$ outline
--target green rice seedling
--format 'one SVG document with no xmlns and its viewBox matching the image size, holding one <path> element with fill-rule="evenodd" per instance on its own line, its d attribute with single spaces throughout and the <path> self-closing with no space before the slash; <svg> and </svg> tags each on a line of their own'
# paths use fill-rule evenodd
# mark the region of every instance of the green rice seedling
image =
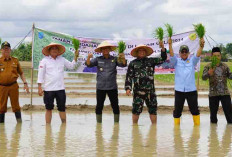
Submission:
<svg viewBox="0 0 232 157">
<path fill-rule="evenodd" d="M 153 34 L 154 34 L 154 37 L 159 39 L 159 41 L 162 41 L 164 36 L 164 32 L 162 28 L 163 27 L 159 27 L 156 29 L 155 30 Z"/>
<path fill-rule="evenodd" d="M 124 41 L 120 41 L 119 40 L 117 49 L 118 53 L 123 53 L 125 51 L 126 47 L 126 45 Z"/>
<path fill-rule="evenodd" d="M 199 38 L 203 38 L 205 34 L 205 27 L 200 23 L 201 24 L 199 24 L 194 25 L 193 23 L 194 29 Z"/>
<path fill-rule="evenodd" d="M 173 34 L 173 27 L 169 24 L 168 23 L 166 24 L 165 25 L 168 36 L 169 37 L 171 38 Z"/>
<path fill-rule="evenodd" d="M 220 61 L 216 56 L 212 56 L 211 59 L 211 68 L 215 68 L 216 66 Z"/>
<path fill-rule="evenodd" d="M 77 51 L 79 49 L 80 41 L 78 39 L 74 38 L 73 37 L 72 42 L 74 46 L 74 49 Z"/>
</svg>

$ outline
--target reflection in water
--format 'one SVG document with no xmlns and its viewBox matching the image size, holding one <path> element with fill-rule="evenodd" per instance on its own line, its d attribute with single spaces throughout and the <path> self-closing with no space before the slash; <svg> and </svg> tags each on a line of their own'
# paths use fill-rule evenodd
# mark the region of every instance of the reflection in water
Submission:
<svg viewBox="0 0 232 157">
<path fill-rule="evenodd" d="M 147 136 L 146 142 L 143 141 L 143 138 L 138 125 L 134 125 L 132 129 L 132 155 L 135 156 L 142 156 L 140 155 L 148 156 L 152 156 L 157 155 L 157 132 L 156 125 L 151 125 L 149 131 L 148 135 Z"/>
<path fill-rule="evenodd" d="M 8 142 L 5 129 L 5 125 L 4 124 L 0 124 L 0 154 L 3 154 L 1 155 L 6 156 L 8 148 L 7 150 L 7 144 Z"/>
<path fill-rule="evenodd" d="M 156 155 L 157 155 L 157 126 L 155 125 L 151 125 L 149 131 L 148 135 L 147 136 L 147 141 L 145 149 L 146 154 L 149 155 L 149 154 L 153 156 Z"/>
<path fill-rule="evenodd" d="M 184 146 L 183 144 L 183 140 L 182 138 L 180 126 L 174 126 L 173 134 L 174 136 L 174 148 L 175 156 L 185 156 Z"/>
<path fill-rule="evenodd" d="M 10 141 L 8 141 L 5 128 L 5 125 L 0 125 L 0 152 L 1 156 L 18 156 L 18 153 L 20 148 L 19 144 L 20 142 L 21 130 L 22 124 L 20 123 L 15 125 L 13 133 L 11 134 L 11 138 L 8 140 Z M 8 146 L 8 142 L 9 143 L 10 143 L 8 148 L 7 144 Z"/>
<path fill-rule="evenodd" d="M 66 124 L 61 124 L 60 127 L 57 138 L 57 141 L 52 130 L 52 126 L 50 124 L 46 124 L 46 129 L 45 142 L 44 155 L 47 156 L 52 156 L 50 155 L 59 156 L 63 156 L 65 155 L 66 147 L 66 136 L 65 138 L 66 130 Z"/>
<path fill-rule="evenodd" d="M 96 140 L 96 156 L 99 157 L 105 156 L 104 154 L 105 152 L 104 139 L 102 135 L 102 124 L 97 123 L 96 126 L 95 134 Z"/>
<path fill-rule="evenodd" d="M 189 127 L 189 125 L 182 125 L 179 127 L 173 127 L 170 114 L 163 115 L 157 125 L 146 125 L 150 121 L 149 118 L 141 120 L 141 125 L 128 125 L 128 121 L 131 121 L 131 114 L 122 114 L 122 121 L 118 124 L 113 124 L 111 118 L 106 118 L 103 124 L 96 124 L 95 119 L 95 114 L 84 114 L 68 113 L 71 118 L 67 124 L 60 124 L 60 119 L 57 112 L 54 113 L 54 122 L 50 125 L 45 125 L 45 122 L 40 118 L 44 116 L 44 112 L 35 112 L 32 119 L 31 114 L 24 114 L 24 120 L 22 124 L 16 124 L 14 114 L 8 115 L 6 123 L 0 126 L 0 156 L 74 156 L 96 156 L 100 157 L 105 156 L 137 156 L 141 157 L 156 156 L 175 156 L 179 157 L 184 156 L 212 156 L 210 157 L 232 156 L 231 144 L 232 126 L 220 123 L 220 125 L 209 125 L 208 120 L 208 114 L 203 118 L 201 127 Z M 224 119 L 224 115 L 219 115 L 219 117 Z M 112 117 L 111 114 L 107 116 Z M 193 119 L 190 115 L 189 118 Z"/>
<path fill-rule="evenodd" d="M 199 147 L 200 131 L 200 127 L 198 126 L 194 126 L 192 130 L 191 136 L 187 142 L 187 146 L 185 147 L 184 145 L 181 131 L 180 126 L 174 126 L 173 134 L 174 136 L 174 148 L 175 156 L 190 156 L 188 155 L 194 156 L 198 156 Z"/>
<path fill-rule="evenodd" d="M 118 144 L 119 134 L 119 124 L 115 124 L 113 127 L 113 131 L 112 138 L 111 136 L 109 147 L 110 145 L 109 149 L 109 153 L 106 154 L 109 154 L 111 156 L 118 156 L 118 150 L 119 142 Z"/>
<path fill-rule="evenodd" d="M 119 124 L 117 124 L 113 125 L 113 131 L 110 141 L 109 139 L 109 144 L 106 144 L 105 140 L 103 136 L 102 128 L 102 124 L 98 124 L 97 122 L 96 127 L 95 135 L 96 139 L 96 156 L 102 157 L 103 156 L 118 156 L 118 150 L 119 142 L 118 144 L 119 134 Z"/>
<path fill-rule="evenodd" d="M 56 152 L 57 154 L 55 155 L 59 156 L 63 156 L 65 155 L 66 147 L 66 134 L 65 136 L 66 132 L 66 124 L 64 123 L 63 122 L 60 126 L 59 135 L 58 133 L 56 148 Z"/>
<path fill-rule="evenodd" d="M 9 149 L 10 151 L 9 156 L 18 156 L 19 149 L 20 149 L 19 145 L 21 133 L 22 123 L 17 123 L 15 127 L 15 129 L 12 135 L 11 140 L 10 149 Z"/>
<path fill-rule="evenodd" d="M 219 156 L 227 156 L 231 149 L 231 143 L 232 127 L 231 125 L 227 125 L 225 128 L 223 136 L 220 145 L 220 142 L 218 138 L 217 125 L 215 124 L 211 124 L 210 128 L 209 141 L 209 149 L 208 156 L 212 157 Z"/>
<path fill-rule="evenodd" d="M 44 155 L 46 156 L 50 156 L 55 154 L 51 154 L 54 153 L 54 143 L 52 133 L 52 128 L 50 124 L 46 124 L 46 125 L 45 129 L 46 127 L 45 142 Z"/>
<path fill-rule="evenodd" d="M 190 155 L 191 153 L 191 156 L 198 156 L 199 147 L 200 131 L 200 126 L 194 126 L 192 130 L 192 133 L 190 138 L 188 142 L 188 146 L 187 155 Z"/>
</svg>

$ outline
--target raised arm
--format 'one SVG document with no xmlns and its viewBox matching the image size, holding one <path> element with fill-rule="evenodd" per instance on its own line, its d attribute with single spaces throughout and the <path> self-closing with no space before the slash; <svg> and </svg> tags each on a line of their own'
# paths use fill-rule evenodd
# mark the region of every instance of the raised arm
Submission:
<svg viewBox="0 0 232 157">
<path fill-rule="evenodd" d="M 92 59 L 91 61 L 91 58 L 93 58 L 93 54 L 91 53 L 90 53 L 89 52 L 88 57 L 85 63 L 87 66 L 88 67 L 93 67 L 98 65 L 97 58 Z"/>
<path fill-rule="evenodd" d="M 172 44 L 172 39 L 170 37 L 168 40 L 169 48 L 169 52 L 171 57 L 175 56 L 174 55 Z"/>
<path fill-rule="evenodd" d="M 119 62 L 118 61 L 117 59 L 117 66 L 122 67 L 126 67 L 127 65 L 127 60 L 125 58 L 125 54 L 124 53 L 120 53 L 118 57 L 120 61 L 121 59 L 122 62 L 121 63 Z"/>
<path fill-rule="evenodd" d="M 199 42 L 199 46 L 200 45 L 196 55 L 196 57 L 200 57 L 203 49 L 204 48 L 204 44 L 205 44 L 204 38 L 201 38 Z"/>
<path fill-rule="evenodd" d="M 166 61 L 167 57 L 167 53 L 165 48 L 164 47 L 163 41 L 161 41 L 160 40 L 159 45 L 161 49 L 161 58 L 154 58 L 154 66 L 161 64 Z"/>
</svg>

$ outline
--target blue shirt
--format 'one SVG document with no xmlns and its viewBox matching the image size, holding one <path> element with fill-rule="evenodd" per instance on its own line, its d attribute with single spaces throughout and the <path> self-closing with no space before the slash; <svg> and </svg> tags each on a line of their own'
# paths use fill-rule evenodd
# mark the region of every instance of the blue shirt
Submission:
<svg viewBox="0 0 232 157">
<path fill-rule="evenodd" d="M 172 61 L 170 62 L 174 64 L 175 72 L 175 89 L 176 91 L 185 92 L 189 92 L 196 91 L 195 78 L 195 67 L 198 62 L 200 59 L 200 57 L 196 57 L 196 55 L 192 56 L 192 57 L 185 60 L 181 59 L 182 58 L 177 58 L 177 56 L 175 55 L 169 59 Z"/>
</svg>

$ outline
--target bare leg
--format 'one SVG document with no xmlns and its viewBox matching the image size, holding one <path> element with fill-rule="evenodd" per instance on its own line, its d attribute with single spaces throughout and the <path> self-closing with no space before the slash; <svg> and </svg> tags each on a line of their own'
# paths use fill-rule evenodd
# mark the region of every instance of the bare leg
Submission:
<svg viewBox="0 0 232 157">
<path fill-rule="evenodd" d="M 66 112 L 59 112 L 59 113 L 62 123 L 66 123 Z"/>
<path fill-rule="evenodd" d="M 139 119 L 139 115 L 133 114 L 132 115 L 132 119 L 134 124 L 137 124 Z"/>
<path fill-rule="evenodd" d="M 152 124 L 155 124 L 157 121 L 157 116 L 155 115 L 150 114 L 150 119 Z"/>
<path fill-rule="evenodd" d="M 50 124 L 51 123 L 52 115 L 52 110 L 46 110 L 45 119 L 47 124 L 48 122 Z"/>
</svg>

